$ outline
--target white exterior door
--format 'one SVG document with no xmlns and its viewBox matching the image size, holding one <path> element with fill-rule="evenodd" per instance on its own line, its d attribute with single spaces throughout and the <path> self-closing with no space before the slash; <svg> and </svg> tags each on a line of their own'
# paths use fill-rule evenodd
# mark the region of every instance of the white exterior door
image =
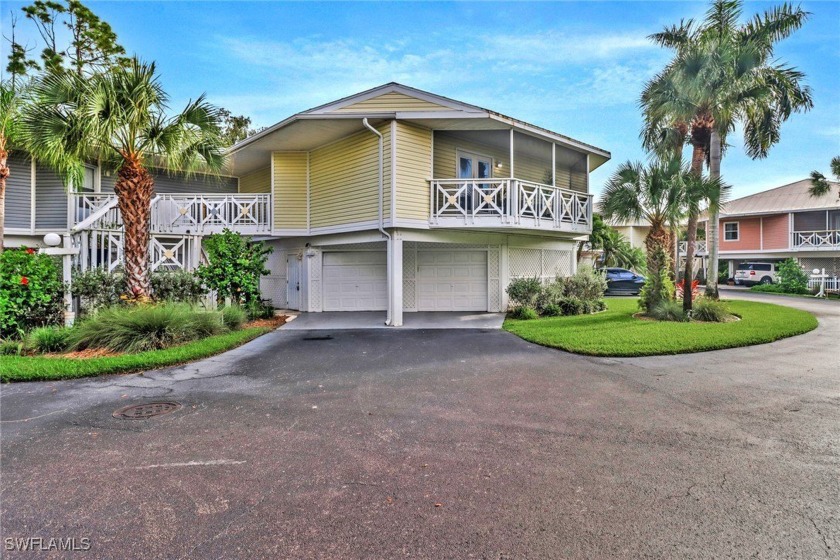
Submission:
<svg viewBox="0 0 840 560">
<path fill-rule="evenodd" d="M 382 251 L 360 251 L 356 252 L 339 252 L 323 253 L 323 311 L 371 311 L 386 310 L 388 302 L 387 277 L 387 254 Z"/>
<path fill-rule="evenodd" d="M 300 276 L 300 262 L 296 255 L 291 255 L 286 258 L 287 270 L 287 304 L 290 309 L 296 310 L 300 310 L 300 297 L 301 293 Z"/>
<path fill-rule="evenodd" d="M 488 303 L 487 251 L 419 251 L 417 257 L 417 311 L 487 311 Z"/>
</svg>

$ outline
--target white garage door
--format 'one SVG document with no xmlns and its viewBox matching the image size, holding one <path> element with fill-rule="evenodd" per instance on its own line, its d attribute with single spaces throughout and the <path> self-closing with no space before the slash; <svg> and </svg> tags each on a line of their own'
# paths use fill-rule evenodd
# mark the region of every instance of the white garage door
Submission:
<svg viewBox="0 0 840 560">
<path fill-rule="evenodd" d="M 487 251 L 419 251 L 418 255 L 417 286 L 417 310 L 422 311 L 486 311 L 488 306 Z"/>
<path fill-rule="evenodd" d="M 324 311 L 354 311 L 387 310 L 387 277 L 386 252 L 341 252 L 323 253 L 323 281 Z"/>
</svg>

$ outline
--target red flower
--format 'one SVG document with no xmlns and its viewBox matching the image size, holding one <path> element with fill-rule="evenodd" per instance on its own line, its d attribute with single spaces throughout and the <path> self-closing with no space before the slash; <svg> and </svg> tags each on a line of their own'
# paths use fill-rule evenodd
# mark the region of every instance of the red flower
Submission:
<svg viewBox="0 0 840 560">
<path fill-rule="evenodd" d="M 27 277 L 23 276 L 22 275 L 20 282 L 23 285 L 28 285 L 29 281 Z"/>
<path fill-rule="evenodd" d="M 35 252 L 35 250 L 31 248 L 27 248 L 26 252 L 29 254 L 34 254 Z"/>
</svg>

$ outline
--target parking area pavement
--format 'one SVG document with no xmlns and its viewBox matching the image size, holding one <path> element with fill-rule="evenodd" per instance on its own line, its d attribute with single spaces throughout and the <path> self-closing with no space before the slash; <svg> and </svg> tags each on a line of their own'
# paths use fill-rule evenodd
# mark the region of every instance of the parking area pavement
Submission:
<svg viewBox="0 0 840 560">
<path fill-rule="evenodd" d="M 278 330 L 220 357 L 144 374 L 61 382 L 5 385 L 0 388 L 1 516 L 3 538 L 90 538 L 90 551 L 73 553 L 4 551 L 3 558 L 657 558 L 831 558 L 840 555 L 840 443 L 840 305 L 779 297 L 772 302 L 808 308 L 820 317 L 818 330 L 768 345 L 681 356 L 595 359 L 534 346 L 498 329 L 440 329 Z M 181 410 L 145 420 L 116 419 L 111 413 L 125 405 L 161 400 L 179 402 Z"/>
</svg>

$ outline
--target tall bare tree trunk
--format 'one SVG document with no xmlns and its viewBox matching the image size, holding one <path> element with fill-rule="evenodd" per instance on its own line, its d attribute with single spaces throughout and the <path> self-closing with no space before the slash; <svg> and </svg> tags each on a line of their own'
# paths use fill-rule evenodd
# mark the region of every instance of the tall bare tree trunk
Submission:
<svg viewBox="0 0 840 560">
<path fill-rule="evenodd" d="M 683 283 L 683 310 L 688 313 L 692 308 L 692 294 L 691 285 L 694 275 L 694 261 L 697 232 L 698 210 L 690 208 L 688 216 L 686 258 Z M 707 144 L 701 127 L 695 125 L 692 130 L 692 142 L 693 148 L 691 164 L 691 173 L 699 177 L 702 173 L 703 166 L 705 162 L 705 148 Z"/>
<path fill-rule="evenodd" d="M 148 298 L 150 294 L 150 282 L 149 273 L 150 209 L 154 188 L 153 178 L 137 159 L 127 158 L 118 172 L 118 176 L 114 189 L 118 197 L 118 205 L 122 216 L 124 228 L 124 265 L 128 290 L 135 298 L 142 299 Z"/>
<path fill-rule="evenodd" d="M 4 252 L 5 222 L 5 198 L 7 179 L 11 173 L 8 165 L 8 152 L 6 148 L 6 139 L 5 135 L 0 135 L 0 253 Z"/>
<path fill-rule="evenodd" d="M 706 296 L 715 299 L 719 298 L 718 282 L 719 268 L 718 264 L 719 250 L 719 208 L 712 208 L 710 212 L 707 233 L 707 253 L 709 260 L 708 276 L 706 284 Z M 710 179 L 715 180 L 720 178 L 721 150 L 721 139 L 719 133 L 714 129 L 711 134 L 710 143 Z"/>
</svg>

